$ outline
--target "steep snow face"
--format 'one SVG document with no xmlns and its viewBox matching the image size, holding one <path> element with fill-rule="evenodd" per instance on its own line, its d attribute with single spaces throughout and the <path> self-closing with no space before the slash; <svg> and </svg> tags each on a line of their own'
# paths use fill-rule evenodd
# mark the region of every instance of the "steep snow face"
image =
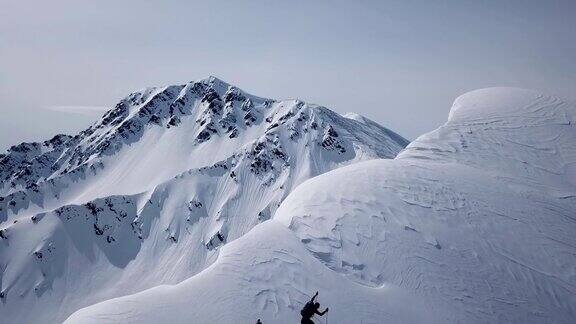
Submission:
<svg viewBox="0 0 576 324">
<path fill-rule="evenodd" d="M 93 126 L 75 136 L 58 136 L 44 143 L 26 143 L 13 147 L 0 158 L 1 171 L 0 222 L 0 307 L 3 320 L 11 323 L 60 322 L 75 310 L 103 300 L 136 292 L 162 284 L 175 284 L 203 270 L 216 259 L 222 246 L 241 237 L 256 225 L 272 217 L 280 204 L 295 187 L 311 177 L 351 163 L 377 158 L 392 158 L 408 144 L 402 137 L 369 120 L 358 121 L 343 117 L 323 107 L 296 100 L 277 101 L 253 96 L 216 78 L 211 77 L 184 85 L 145 89 L 129 95 Z"/>
<path fill-rule="evenodd" d="M 576 185 L 573 178 L 576 159 L 576 107 L 555 98 L 520 89 L 496 88 L 474 91 L 457 99 L 446 124 L 414 141 L 395 160 L 374 160 L 343 167 L 306 181 L 286 198 L 272 219 L 257 226 L 242 238 L 227 245 L 215 263 L 198 275 L 175 286 L 159 288 L 93 305 L 72 315 L 66 323 L 152 323 L 162 319 L 181 324 L 193 319 L 199 322 L 215 318 L 221 323 L 250 322 L 262 317 L 265 322 L 290 323 L 298 320 L 298 310 L 311 291 L 320 290 L 320 301 L 329 308 L 330 321 L 374 323 L 573 323 L 576 315 Z"/>
</svg>

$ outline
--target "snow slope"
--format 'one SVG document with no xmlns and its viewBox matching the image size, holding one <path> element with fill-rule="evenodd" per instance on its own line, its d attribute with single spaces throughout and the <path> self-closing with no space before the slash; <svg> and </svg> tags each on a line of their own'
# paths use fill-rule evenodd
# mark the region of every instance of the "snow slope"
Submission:
<svg viewBox="0 0 576 324">
<path fill-rule="evenodd" d="M 80 310 L 69 317 L 66 323 L 156 323 L 162 321 L 177 323 L 250 323 L 261 317 L 264 323 L 292 323 L 298 321 L 298 310 L 311 292 L 320 289 L 320 302 L 330 307 L 329 323 L 573 323 L 576 319 L 576 144 L 576 106 L 556 98 L 516 88 L 490 88 L 471 92 L 458 98 L 451 109 L 448 123 L 416 140 L 394 160 L 373 160 L 349 165 L 308 180 L 294 190 L 283 202 L 272 219 L 256 226 L 241 238 L 225 246 L 214 263 L 199 274 L 176 285 L 161 286 L 132 295 L 106 301 Z"/>
<path fill-rule="evenodd" d="M 42 143 L 24 143 L 13 147 L 0 158 L 0 313 L 4 323 L 45 323 L 60 322 L 77 309 L 108 299 L 134 293 L 163 284 L 175 284 L 200 272 L 215 261 L 222 246 L 241 237 L 256 225 L 270 218 L 287 195 L 299 184 L 311 177 L 351 163 L 377 158 L 392 158 L 408 144 L 406 140 L 374 122 L 343 117 L 323 107 L 296 100 L 277 101 L 253 96 L 214 77 L 210 77 L 190 84 L 140 90 L 123 99 L 96 124 L 74 136 L 61 135 Z"/>
</svg>

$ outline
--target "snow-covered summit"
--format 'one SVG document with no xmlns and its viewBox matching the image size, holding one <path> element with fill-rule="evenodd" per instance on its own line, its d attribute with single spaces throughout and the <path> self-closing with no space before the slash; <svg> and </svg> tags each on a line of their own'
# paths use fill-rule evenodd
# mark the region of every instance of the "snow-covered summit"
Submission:
<svg viewBox="0 0 576 324">
<path fill-rule="evenodd" d="M 522 115 L 532 113 L 536 107 L 545 108 L 545 105 L 537 105 L 538 102 L 543 102 L 547 101 L 551 104 L 562 101 L 560 99 L 545 95 L 535 91 L 526 89 L 509 87 L 494 87 L 471 91 L 456 98 L 450 111 L 448 119 L 449 122 L 456 122 L 459 120 L 466 120 L 470 122 L 477 120 L 486 120 L 492 118 L 497 118 L 510 120 L 512 116 L 523 117 L 528 117 Z"/>
<path fill-rule="evenodd" d="M 252 322 L 261 317 L 263 322 L 292 323 L 298 320 L 298 310 L 314 291 L 320 290 L 320 302 L 329 308 L 330 322 L 397 323 L 573 323 L 576 316 L 576 185 L 573 180 L 576 163 L 575 106 L 556 98 L 518 89 L 487 89 L 469 93 L 457 99 L 448 122 L 440 128 L 417 139 L 394 160 L 371 160 L 336 169 L 304 182 L 285 199 L 271 220 L 259 224 L 244 236 L 224 247 L 214 264 L 199 274 L 174 286 L 164 286 L 97 304 L 78 311 L 66 323 L 153 323 L 161 319 L 183 324 L 192 318 L 200 321 L 208 319 L 223 323 Z"/>
<path fill-rule="evenodd" d="M 241 237 L 258 224 L 272 217 L 284 198 L 303 181 L 341 166 L 376 158 L 392 158 L 409 143 L 397 134 L 375 123 L 365 123 L 346 118 L 324 107 L 297 100 L 272 100 L 251 95 L 214 77 L 180 85 L 143 89 L 128 95 L 91 127 L 73 136 L 61 135 L 42 143 L 24 143 L 13 147 L 0 157 L 0 314 L 8 323 L 59 322 L 76 310 L 96 302 L 136 292 L 162 284 L 175 284 L 203 270 L 215 261 L 222 246 Z"/>
<path fill-rule="evenodd" d="M 488 88 L 470 92 L 459 97 L 455 101 L 446 124 L 434 131 L 424 135 L 413 141 L 398 158 L 419 159 L 431 159 L 437 162 L 466 164 L 478 168 L 502 173 L 504 177 L 517 178 L 533 182 L 535 186 L 547 186 L 561 195 L 561 191 L 569 190 L 574 185 L 573 178 L 565 175 L 573 173 L 573 133 L 576 116 L 574 105 L 561 99 L 529 90 L 514 88 Z"/>
</svg>

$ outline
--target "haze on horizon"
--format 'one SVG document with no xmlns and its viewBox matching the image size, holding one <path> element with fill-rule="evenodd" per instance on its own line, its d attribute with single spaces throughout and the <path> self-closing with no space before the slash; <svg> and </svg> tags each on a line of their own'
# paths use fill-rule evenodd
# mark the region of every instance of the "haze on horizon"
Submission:
<svg viewBox="0 0 576 324">
<path fill-rule="evenodd" d="M 26 2 L 5 0 L 0 14 L 0 151 L 23 141 L 42 141 L 58 133 L 73 133 L 86 127 L 120 99 L 136 89 L 182 83 L 214 75 L 255 95 L 279 99 L 296 98 L 326 106 L 340 113 L 351 111 L 364 115 L 410 139 L 438 127 L 446 120 L 451 103 L 460 94 L 475 89 L 496 86 L 513 86 L 533 89 L 576 100 L 576 2 L 568 0 L 450 1 L 285 1 L 164 1 L 160 2 L 124 1 L 81 2 L 68 0 Z"/>
</svg>

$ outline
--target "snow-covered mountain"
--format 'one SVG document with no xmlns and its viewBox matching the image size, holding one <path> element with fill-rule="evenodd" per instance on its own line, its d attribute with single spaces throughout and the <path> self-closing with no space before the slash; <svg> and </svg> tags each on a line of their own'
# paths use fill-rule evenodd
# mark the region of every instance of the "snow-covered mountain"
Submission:
<svg viewBox="0 0 576 324">
<path fill-rule="evenodd" d="M 104 300 L 134 293 L 163 284 L 175 284 L 200 272 L 217 260 L 221 247 L 243 236 L 255 226 L 271 218 L 281 203 L 294 188 L 309 178 L 352 163 L 379 158 L 392 158 L 409 143 L 397 134 L 359 115 L 341 116 L 323 107 L 296 100 L 277 101 L 254 96 L 213 77 L 182 85 L 145 89 L 134 93 L 122 100 L 96 124 L 74 136 L 60 135 L 41 143 L 21 143 L 0 156 L 0 315 L 2 323 L 59 323 L 76 310 Z"/>
<path fill-rule="evenodd" d="M 77 311 L 65 323 L 253 323 L 259 317 L 266 323 L 293 323 L 299 320 L 298 311 L 313 291 L 320 290 L 320 303 L 329 307 L 329 323 L 575 323 L 576 314 L 576 106 L 556 98 L 521 89 L 493 88 L 474 91 L 455 100 L 446 124 L 414 141 L 396 159 L 361 162 L 337 169 L 304 182 L 287 197 L 271 219 L 256 226 L 245 235 L 223 247 L 216 261 L 202 272 L 176 285 L 160 286 L 132 295 L 109 300 Z"/>
</svg>

